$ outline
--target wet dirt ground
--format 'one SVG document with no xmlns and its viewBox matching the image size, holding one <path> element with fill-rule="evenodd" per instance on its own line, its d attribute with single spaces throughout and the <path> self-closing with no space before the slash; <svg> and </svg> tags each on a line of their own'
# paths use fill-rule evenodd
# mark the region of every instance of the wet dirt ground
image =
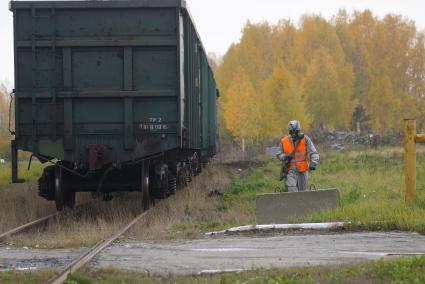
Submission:
<svg viewBox="0 0 425 284">
<path fill-rule="evenodd" d="M 8 245 L 0 245 L 0 272 L 10 270 L 12 269 L 18 271 L 29 271 L 43 269 L 63 269 L 79 256 L 88 250 L 87 248 L 71 249 L 54 249 L 50 250 L 42 249 L 20 248 Z"/>
<path fill-rule="evenodd" d="M 105 250 L 90 263 L 91 268 L 113 268 L 130 271 L 143 272 L 161 275 L 178 275 L 212 273 L 226 271 L 238 271 L 256 268 L 287 267 L 315 265 L 340 264 L 394 257 L 405 255 L 425 255 L 425 236 L 413 233 L 397 232 L 358 232 L 360 233 L 301 235 L 285 235 L 266 237 L 244 237 L 236 236 L 220 238 L 209 238 L 197 240 L 182 240 L 143 242 L 126 240 L 120 240 Z M 22 248 L 18 248 L 11 246 L 0 246 L 0 271 L 14 268 L 18 270 L 31 270 L 47 268 L 62 268 L 87 250 L 86 248 L 78 249 L 68 249 L 46 250 Z"/>
</svg>

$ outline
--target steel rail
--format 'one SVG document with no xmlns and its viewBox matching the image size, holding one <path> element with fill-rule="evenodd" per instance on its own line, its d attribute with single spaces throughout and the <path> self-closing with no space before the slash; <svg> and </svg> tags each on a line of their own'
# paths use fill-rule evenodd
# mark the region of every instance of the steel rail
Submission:
<svg viewBox="0 0 425 284">
<path fill-rule="evenodd" d="M 145 211 L 145 212 L 139 215 L 124 227 L 116 233 L 107 239 L 102 240 L 90 249 L 84 254 L 75 260 L 68 266 L 58 274 L 46 283 L 53 284 L 62 284 L 67 278 L 69 274 L 78 270 L 104 249 L 130 229 L 133 226 L 146 216 L 149 211 Z"/>
<path fill-rule="evenodd" d="M 37 225 L 60 215 L 61 211 L 56 212 L 41 218 L 34 220 L 22 225 L 8 231 L 0 234 L 0 242 L 5 238 L 20 232 L 30 227 Z M 89 203 L 80 204 L 76 206 L 75 205 L 74 211 L 79 210 L 83 208 L 91 202 L 87 202 Z"/>
<path fill-rule="evenodd" d="M 0 234 L 0 241 L 7 237 L 22 231 L 32 226 L 39 224 L 48 220 L 54 217 L 58 216 L 59 212 L 57 212 L 47 216 L 37 219 L 25 224 L 10 230 L 4 233 Z"/>
</svg>

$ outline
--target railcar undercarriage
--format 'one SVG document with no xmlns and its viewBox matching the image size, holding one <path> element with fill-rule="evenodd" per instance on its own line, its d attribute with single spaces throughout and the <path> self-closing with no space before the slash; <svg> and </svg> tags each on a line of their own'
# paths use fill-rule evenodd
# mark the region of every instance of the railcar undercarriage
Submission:
<svg viewBox="0 0 425 284">
<path fill-rule="evenodd" d="M 193 152 L 176 159 L 167 159 L 166 155 L 130 163 L 105 165 L 98 170 L 86 171 L 73 168 L 72 163 L 68 163 L 64 161 L 60 161 L 53 165 L 47 166 L 38 181 L 39 189 L 39 195 L 48 200 L 56 202 L 57 211 L 66 208 L 73 208 L 75 204 L 75 197 L 77 192 L 90 192 L 94 197 L 103 196 L 104 200 L 109 200 L 114 192 L 140 192 L 144 209 L 148 209 L 152 199 L 162 199 L 174 194 L 178 188 L 184 187 L 187 183 L 191 181 L 192 177 L 200 173 L 202 169 L 202 164 L 198 152 Z"/>
</svg>

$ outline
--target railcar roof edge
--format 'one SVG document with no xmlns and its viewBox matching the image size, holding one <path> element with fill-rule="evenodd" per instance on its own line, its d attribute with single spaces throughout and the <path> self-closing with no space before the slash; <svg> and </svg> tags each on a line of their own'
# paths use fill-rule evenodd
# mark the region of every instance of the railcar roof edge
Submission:
<svg viewBox="0 0 425 284">
<path fill-rule="evenodd" d="M 88 0 L 84 1 L 78 0 L 65 1 L 51 0 L 43 1 L 9 1 L 9 10 L 12 11 L 15 9 L 47 8 L 118 8 L 135 8 L 140 7 L 163 8 L 170 7 L 183 8 L 187 13 L 195 27 L 195 30 L 203 48 L 205 53 L 207 53 L 204 46 L 200 35 L 196 27 L 196 25 L 188 7 L 187 8 L 186 0 Z M 208 64 L 210 69 L 212 70 L 210 64 Z"/>
<path fill-rule="evenodd" d="M 16 9 L 43 8 L 128 8 L 147 7 L 158 8 L 171 7 L 175 7 L 186 8 L 186 0 L 97 0 L 83 1 L 79 0 L 73 1 L 54 1 L 10 1 L 10 10 Z"/>
</svg>

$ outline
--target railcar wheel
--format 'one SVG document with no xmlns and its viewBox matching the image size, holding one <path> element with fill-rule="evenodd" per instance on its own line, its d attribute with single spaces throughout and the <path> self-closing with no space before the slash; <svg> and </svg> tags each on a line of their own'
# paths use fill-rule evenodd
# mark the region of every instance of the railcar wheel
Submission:
<svg viewBox="0 0 425 284">
<path fill-rule="evenodd" d="M 169 183 L 169 177 L 168 173 L 161 178 L 163 179 L 156 177 L 158 178 L 157 183 L 158 187 L 156 188 L 155 189 L 155 197 L 159 198 L 160 199 L 164 199 L 170 196 Z"/>
<path fill-rule="evenodd" d="M 148 210 L 150 206 L 151 198 L 150 199 L 149 182 L 149 173 L 150 175 L 149 161 L 144 161 L 142 164 L 142 172 L 141 189 L 142 205 L 144 210 Z"/>
<path fill-rule="evenodd" d="M 196 176 L 202 172 L 202 169 L 200 159 L 198 155 L 198 152 L 195 152 L 192 158 L 191 163 L 191 167 L 193 172 L 193 176 Z"/>
<path fill-rule="evenodd" d="M 71 209 L 74 207 L 75 203 L 75 192 L 67 190 L 64 180 L 64 175 L 63 171 L 58 165 L 55 169 L 55 177 L 54 181 L 55 191 L 55 197 L 56 207 L 58 211 L 62 210 L 66 207 Z"/>
<path fill-rule="evenodd" d="M 184 163 L 179 163 L 179 166 L 177 172 L 177 188 L 178 190 L 185 186 L 186 185 L 186 181 L 185 177 L 186 173 L 186 167 Z"/>
<path fill-rule="evenodd" d="M 43 171 L 42 175 L 38 180 L 39 195 L 46 199 L 50 201 L 54 201 L 55 199 L 55 166 L 51 165 L 52 166 L 47 166 Z"/>
<path fill-rule="evenodd" d="M 64 194 L 63 190 L 62 173 L 61 169 L 58 167 L 56 167 L 55 170 L 55 178 L 54 182 L 55 188 L 55 195 L 56 209 L 59 211 L 63 210 L 64 206 Z"/>
<path fill-rule="evenodd" d="M 184 187 L 188 185 L 192 180 L 192 170 L 190 164 L 191 163 L 186 163 L 183 169 L 183 174 L 182 172 L 183 180 L 183 185 Z"/>
<path fill-rule="evenodd" d="M 76 195 L 76 194 L 77 193 L 68 191 L 67 193 L 66 191 L 66 195 L 65 204 L 67 208 L 73 209 L 75 205 Z"/>
<path fill-rule="evenodd" d="M 168 182 L 168 191 L 170 195 L 174 195 L 176 193 L 177 189 L 177 179 L 174 175 L 170 174 L 169 173 Z"/>
</svg>

